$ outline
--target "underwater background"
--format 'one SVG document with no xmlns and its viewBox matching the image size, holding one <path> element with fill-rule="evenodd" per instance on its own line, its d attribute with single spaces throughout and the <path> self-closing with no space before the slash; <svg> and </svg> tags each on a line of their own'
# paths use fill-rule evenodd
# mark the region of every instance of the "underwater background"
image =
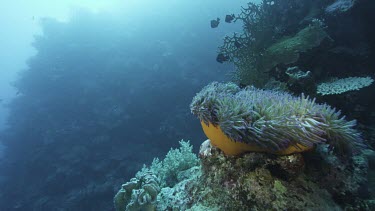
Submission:
<svg viewBox="0 0 375 211">
<path fill-rule="evenodd" d="M 234 1 L 142 0 L 138 1 L 116 1 L 90 6 L 90 1 L 78 4 L 46 3 L 39 1 L 3 3 L 0 7 L 3 28 L 0 32 L 1 43 L 0 82 L 0 210 L 283 210 L 287 209 L 348 210 L 374 210 L 375 160 L 375 105 L 373 80 L 375 71 L 375 3 L 370 0 L 292 0 Z M 274 149 L 264 150 L 271 153 L 249 153 L 236 157 L 228 156 L 218 149 L 204 142 L 207 138 L 195 113 L 192 100 L 205 86 L 215 81 L 236 83 L 239 89 L 248 86 L 299 96 L 303 93 L 318 103 L 326 103 L 340 110 L 350 124 L 345 125 L 352 137 L 360 139 L 359 149 L 342 150 L 328 141 L 335 135 L 328 134 L 327 142 L 312 151 L 277 157 Z M 234 107 L 229 107 L 228 113 L 234 117 Z M 264 98 L 277 95 L 258 95 Z"/>
</svg>

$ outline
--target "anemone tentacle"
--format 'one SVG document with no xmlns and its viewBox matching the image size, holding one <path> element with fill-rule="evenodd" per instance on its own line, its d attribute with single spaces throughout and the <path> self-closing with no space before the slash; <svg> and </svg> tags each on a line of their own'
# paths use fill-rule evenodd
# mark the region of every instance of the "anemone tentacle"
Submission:
<svg viewBox="0 0 375 211">
<path fill-rule="evenodd" d="M 336 148 L 346 147 L 356 145 L 361 147 L 361 135 L 355 128 L 356 120 L 347 121 L 340 111 L 333 108 L 326 104 L 320 104 L 316 103 L 314 98 L 302 94 L 298 97 L 293 96 L 285 92 L 257 89 L 253 87 L 248 87 L 241 89 L 233 83 L 223 83 L 213 82 L 202 89 L 194 98 L 190 106 L 192 113 L 208 126 L 211 124 L 216 127 L 220 128 L 230 141 L 243 143 L 255 146 L 266 151 L 275 152 L 284 150 L 293 145 L 297 149 L 302 147 L 311 148 L 316 144 L 327 143 Z"/>
</svg>

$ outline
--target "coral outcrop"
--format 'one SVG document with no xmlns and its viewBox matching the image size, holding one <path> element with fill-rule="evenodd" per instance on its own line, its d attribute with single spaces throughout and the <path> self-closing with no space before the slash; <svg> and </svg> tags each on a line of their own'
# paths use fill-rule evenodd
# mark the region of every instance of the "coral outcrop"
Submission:
<svg viewBox="0 0 375 211">
<path fill-rule="evenodd" d="M 369 166 L 374 159 L 374 152 L 370 150 L 365 150 L 346 160 L 339 158 L 327 150 L 327 146 L 321 145 L 314 151 L 283 156 L 279 156 L 266 153 L 250 152 L 237 157 L 225 155 L 222 151 L 211 144 L 210 140 L 206 140 L 201 146 L 199 153 L 199 162 L 185 170 L 176 169 L 175 173 L 179 175 L 175 185 L 162 187 L 155 202 L 156 210 L 294 210 L 373 210 L 375 207 L 369 195 L 370 187 L 366 185 L 369 177 L 368 172 Z M 191 151 L 181 149 L 186 147 L 186 141 L 184 146 L 179 147 L 186 155 L 179 154 L 182 158 L 194 155 Z M 145 167 L 141 172 L 147 169 L 159 169 L 160 165 L 154 162 L 150 167 Z M 179 163 L 186 162 L 182 160 L 175 160 Z M 126 204 L 122 200 L 123 208 Z"/>
<path fill-rule="evenodd" d="M 219 150 L 211 145 L 208 139 L 202 146 L 199 154 L 202 166 L 202 192 L 208 192 L 200 203 L 205 206 L 220 207 L 220 210 L 301 210 L 309 209 L 322 210 L 339 210 L 343 208 L 349 208 L 369 210 L 373 205 L 366 194 L 361 195 L 369 189 L 363 186 L 367 183 L 368 158 L 364 153 L 360 153 L 348 161 L 341 160 L 327 151 L 325 147 L 320 147 L 315 151 L 303 154 L 296 154 L 285 156 L 278 156 L 262 153 L 248 153 L 238 157 L 227 157 Z M 224 203 L 230 201 L 232 203 Z"/>
</svg>

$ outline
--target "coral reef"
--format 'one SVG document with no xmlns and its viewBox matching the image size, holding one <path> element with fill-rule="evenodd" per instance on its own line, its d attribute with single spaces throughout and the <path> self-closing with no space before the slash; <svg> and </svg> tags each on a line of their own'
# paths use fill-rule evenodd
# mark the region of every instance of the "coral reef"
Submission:
<svg viewBox="0 0 375 211">
<path fill-rule="evenodd" d="M 351 101 L 340 99 L 337 95 L 323 96 L 316 93 L 317 84 L 325 82 L 334 77 L 341 78 L 352 76 L 372 76 L 374 63 L 374 51 L 375 47 L 373 39 L 375 33 L 370 20 L 374 19 L 373 11 L 375 7 L 375 2 L 367 0 L 360 1 L 354 0 L 313 0 L 296 1 L 290 0 L 262 0 L 259 4 L 249 3 L 241 9 L 240 13 L 232 16 L 234 22 L 239 22 L 242 26 L 242 30 L 225 37 L 218 53 L 227 62 L 233 63 L 235 67 L 233 74 L 233 81 L 240 85 L 252 85 L 263 89 L 272 81 L 277 81 L 281 84 L 288 83 L 287 90 L 297 94 L 305 93 L 311 96 L 315 96 L 318 100 L 336 102 L 335 106 L 343 110 L 347 107 L 352 107 L 357 101 Z M 288 69 L 296 66 L 309 72 L 309 80 L 292 81 Z M 365 117 L 367 113 L 363 112 L 361 118 Z M 350 111 L 346 110 L 347 115 L 351 115 Z"/>
<path fill-rule="evenodd" d="M 303 159 L 300 154 L 278 157 L 273 157 L 266 154 L 252 153 L 246 154 L 239 158 L 231 158 L 223 156 L 223 154 L 215 148 L 210 148 L 205 150 L 211 151 L 210 156 L 201 156 L 202 162 L 202 168 L 205 185 L 214 192 L 218 191 L 221 197 L 214 201 L 222 210 L 236 210 L 240 209 L 253 210 L 269 210 L 315 208 L 316 209 L 335 209 L 337 207 L 327 192 L 316 185 L 301 178 L 304 167 Z M 235 203 L 223 203 L 223 198 L 224 198 Z M 282 165 L 286 160 L 289 164 L 288 166 Z M 212 193 L 205 197 L 209 198 L 213 197 Z M 284 175 L 294 175 L 286 177 L 280 175 Z M 293 174 L 289 174 L 285 172 L 294 172 Z M 298 200 L 296 200 L 295 196 L 298 196 Z M 202 202 L 207 206 L 206 202 Z"/>
<path fill-rule="evenodd" d="M 236 158 L 224 156 L 222 152 L 214 147 L 210 147 L 201 148 L 200 153 L 205 188 L 209 188 L 213 191 L 205 197 L 209 200 L 222 194 L 222 198 L 217 199 L 214 204 L 224 210 L 234 210 L 238 209 L 257 210 L 280 210 L 284 209 L 299 210 L 303 209 L 332 210 L 339 209 L 346 206 L 355 208 L 370 209 L 368 203 L 368 197 L 360 194 L 365 191 L 363 186 L 367 183 L 368 159 L 362 152 L 354 157 L 351 162 L 342 161 L 322 148 L 316 151 L 308 153 L 305 155 L 297 154 L 286 156 L 274 156 L 266 154 L 256 153 L 248 153 Z M 352 198 L 349 202 L 347 198 L 339 198 L 343 194 Z M 223 203 L 223 198 L 226 198 L 234 203 Z M 203 205 L 210 206 L 204 200 Z M 324 166 L 324 171 L 319 170 Z M 211 193 L 216 191 L 220 193 Z"/>
<path fill-rule="evenodd" d="M 362 129 L 374 127 L 373 109 L 375 105 L 375 100 L 372 96 L 374 92 L 374 86 L 369 87 L 362 91 L 346 91 L 350 90 L 358 90 L 358 81 L 354 83 L 331 83 L 333 79 L 358 78 L 373 77 L 375 62 L 375 31 L 373 26 L 375 2 L 370 0 L 305 0 L 301 1 L 287 0 L 261 0 L 259 4 L 249 3 L 241 8 L 241 12 L 232 16 L 235 22 L 241 24 L 243 29 L 223 38 L 223 44 L 219 47 L 218 54 L 225 58 L 225 62 L 234 63 L 233 81 L 242 87 L 248 85 L 252 85 L 258 88 L 263 88 L 286 91 L 298 95 L 302 93 L 316 98 L 316 102 L 324 102 L 340 110 L 350 118 L 358 120 Z M 309 71 L 308 77 L 304 78 L 297 77 L 288 70 L 297 66 L 303 73 Z M 374 135 L 366 137 L 370 146 L 375 147 Z M 366 131 L 360 131 L 368 134 Z"/>
<path fill-rule="evenodd" d="M 269 73 L 275 66 L 296 63 L 300 54 L 308 51 L 320 45 L 323 40 L 329 36 L 325 32 L 323 22 L 317 19 L 319 12 L 319 8 L 324 4 L 324 1 L 297 1 L 263 0 L 260 4 L 248 3 L 247 7 L 243 7 L 239 15 L 234 16 L 235 22 L 241 21 L 243 25 L 243 32 L 224 37 L 224 43 L 219 49 L 219 54 L 228 57 L 228 61 L 234 63 L 237 69 L 234 74 L 234 79 L 239 83 L 247 85 L 254 85 L 258 87 L 262 87 L 266 84 L 270 77 Z"/>
<path fill-rule="evenodd" d="M 185 165 L 177 157 L 195 157 L 187 150 L 172 151 L 176 158 L 160 161 L 156 159 L 148 169 L 160 175 L 162 187 L 155 207 L 160 210 L 343 210 L 374 210 L 373 191 L 367 184 L 372 182 L 370 169 L 374 159 L 374 152 L 370 149 L 365 149 L 355 121 L 348 121 L 340 112 L 326 104 L 320 104 L 300 93 L 318 96 L 318 100 L 324 99 L 316 93 L 317 83 L 336 76 L 342 78 L 352 75 L 371 75 L 373 66 L 374 32 L 371 28 L 371 21 L 363 21 L 371 16 L 371 10 L 361 11 L 370 1 L 329 0 L 308 0 L 304 1 L 286 0 L 262 0 L 260 4 L 248 3 L 247 7 L 243 7 L 239 15 L 230 15 L 227 22 L 242 22 L 243 31 L 224 38 L 224 44 L 219 48 L 217 62 L 230 62 L 235 65 L 234 80 L 242 87 L 249 85 L 260 87 L 280 85 L 280 89 L 288 89 L 300 96 L 296 97 L 284 92 L 257 89 L 253 87 L 241 88 L 233 83 L 222 84 L 213 82 L 198 93 L 191 104 L 191 110 L 200 120 L 204 131 L 209 139 L 203 143 L 199 154 L 200 162 L 194 161 Z M 349 96 L 351 105 L 357 103 L 355 97 Z M 348 67 L 344 73 L 343 67 Z M 346 105 L 337 103 L 341 107 Z"/>
<path fill-rule="evenodd" d="M 237 157 L 227 156 L 220 150 L 211 144 L 209 139 L 201 144 L 199 155 L 200 162 L 186 170 L 177 171 L 180 177 L 173 187 L 163 187 L 157 197 L 156 210 L 293 210 L 373 210 L 375 207 L 369 195 L 368 176 L 369 165 L 374 159 L 374 151 L 365 149 L 348 160 L 340 159 L 321 146 L 315 151 L 302 154 L 296 154 L 285 156 L 276 156 L 271 154 L 252 152 Z M 184 151 L 190 156 L 192 152 Z M 154 162 L 149 168 L 154 168 Z"/>
<path fill-rule="evenodd" d="M 295 97 L 283 92 L 260 90 L 253 87 L 248 87 L 242 90 L 233 83 L 222 84 L 222 83 L 213 82 L 202 89 L 194 98 L 190 106 L 193 114 L 197 116 L 200 120 L 205 133 L 211 139 L 212 143 L 229 155 L 237 155 L 247 151 L 253 151 L 270 152 L 276 154 L 289 154 L 312 149 L 316 144 L 329 143 L 332 147 L 341 151 L 350 149 L 350 146 L 361 146 L 361 138 L 359 132 L 354 129 L 355 121 L 346 121 L 344 116 L 333 108 L 325 104 L 317 104 L 312 100 L 305 96 Z"/>
</svg>

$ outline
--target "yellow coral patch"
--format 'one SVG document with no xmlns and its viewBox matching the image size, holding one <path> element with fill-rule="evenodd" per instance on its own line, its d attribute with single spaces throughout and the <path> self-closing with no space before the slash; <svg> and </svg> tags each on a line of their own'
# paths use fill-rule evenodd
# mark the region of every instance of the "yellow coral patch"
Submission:
<svg viewBox="0 0 375 211">
<path fill-rule="evenodd" d="M 249 144 L 241 142 L 236 142 L 232 140 L 227 136 L 224 133 L 219 126 L 215 126 L 210 123 L 207 126 L 202 120 L 201 123 L 203 130 L 206 135 L 210 140 L 211 144 L 220 149 L 227 155 L 238 155 L 242 154 L 246 152 L 264 152 L 271 153 L 279 155 L 287 155 L 305 151 L 312 149 L 312 147 L 308 147 L 298 144 L 297 145 L 298 147 L 292 145 L 287 148 L 283 150 L 277 151 L 271 151 L 268 149 L 262 148 L 254 144 Z"/>
</svg>

